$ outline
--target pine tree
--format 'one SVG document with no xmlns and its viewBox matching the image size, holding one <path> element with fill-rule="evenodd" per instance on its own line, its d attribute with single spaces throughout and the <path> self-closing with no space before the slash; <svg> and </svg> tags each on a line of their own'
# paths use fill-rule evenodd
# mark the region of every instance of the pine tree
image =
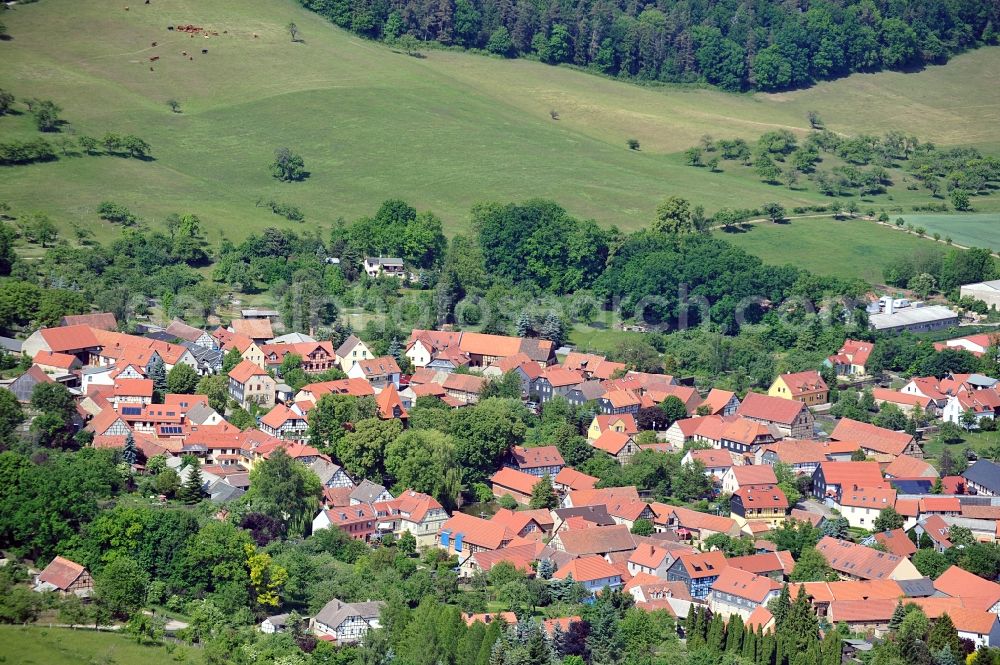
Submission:
<svg viewBox="0 0 1000 665">
<path fill-rule="evenodd" d="M 129 431 L 125 439 L 122 455 L 124 461 L 131 466 L 136 464 L 138 460 L 138 451 L 132 431 Z"/>
<path fill-rule="evenodd" d="M 549 313 L 546 317 L 540 329 L 540 336 L 545 339 L 552 341 L 555 348 L 559 348 L 562 344 L 564 334 L 562 322 L 555 313 Z"/>
<path fill-rule="evenodd" d="M 545 558 L 540 560 L 537 567 L 537 574 L 540 579 L 545 580 L 550 580 L 554 572 L 554 565 L 551 559 Z"/>
<path fill-rule="evenodd" d="M 200 464 L 193 464 L 190 469 L 187 479 L 177 493 L 178 498 L 185 503 L 190 504 L 194 504 L 200 502 L 202 498 L 202 491 L 203 479 Z"/>
<path fill-rule="evenodd" d="M 155 357 L 148 370 L 148 376 L 153 382 L 154 392 L 157 402 L 162 403 L 163 397 L 167 388 L 167 380 L 165 367 L 162 361 L 159 357 Z"/>
<path fill-rule="evenodd" d="M 594 612 L 590 619 L 590 633 L 587 638 L 587 642 L 591 655 L 590 662 L 595 665 L 608 665 L 619 662 L 624 646 L 624 642 L 620 629 L 618 615 L 612 604 L 602 598 L 594 606 Z"/>
<path fill-rule="evenodd" d="M 557 621 L 554 626 L 551 638 L 552 646 L 552 650 L 556 658 L 562 659 L 566 654 L 566 638 L 565 633 L 561 627 L 560 623 Z"/>
<path fill-rule="evenodd" d="M 694 629 L 688 637 L 688 643 L 689 649 L 701 644 L 705 643 L 707 632 L 707 610 L 700 609 L 696 612 Z"/>
<path fill-rule="evenodd" d="M 391 342 L 388 348 L 387 354 L 393 357 L 398 362 L 400 361 L 403 353 L 403 348 L 398 338 L 394 337 Z"/>
<path fill-rule="evenodd" d="M 935 665 L 958 665 L 955 655 L 950 646 L 946 646 L 939 651 L 934 653 L 934 659 Z"/>
<path fill-rule="evenodd" d="M 691 606 L 685 619 L 684 628 L 684 633 L 689 644 L 697 630 L 697 622 L 698 608 Z"/>
<path fill-rule="evenodd" d="M 894 632 L 899 629 L 906 615 L 906 611 L 900 599 L 894 610 L 888 625 L 890 630 Z"/>
<path fill-rule="evenodd" d="M 790 649 L 788 653 L 802 653 L 809 649 L 814 642 L 818 641 L 818 619 L 804 590 L 804 586 L 800 586 L 797 596 L 790 609 L 782 633 L 788 637 Z"/>
<path fill-rule="evenodd" d="M 517 319 L 515 330 L 515 335 L 518 337 L 525 338 L 530 336 L 533 332 L 533 324 L 531 318 L 527 312 L 522 312 Z"/>
<path fill-rule="evenodd" d="M 756 663 L 759 665 L 774 665 L 775 661 L 776 644 L 774 635 L 770 633 L 759 635 Z"/>
<path fill-rule="evenodd" d="M 738 652 L 742 649 L 744 637 L 744 624 L 742 618 L 738 615 L 732 615 L 726 628 L 727 635 L 726 636 L 725 651 L 728 653 L 734 653 Z"/>
</svg>

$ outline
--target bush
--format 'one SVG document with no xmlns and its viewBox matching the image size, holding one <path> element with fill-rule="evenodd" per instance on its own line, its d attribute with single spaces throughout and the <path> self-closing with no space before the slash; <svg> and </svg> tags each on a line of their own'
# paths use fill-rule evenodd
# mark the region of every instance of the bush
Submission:
<svg viewBox="0 0 1000 665">
<path fill-rule="evenodd" d="M 637 139 L 633 138 L 629 138 L 626 143 L 627 143 L 628 148 L 632 150 L 636 150 L 636 151 L 640 149 L 640 143 Z"/>
</svg>

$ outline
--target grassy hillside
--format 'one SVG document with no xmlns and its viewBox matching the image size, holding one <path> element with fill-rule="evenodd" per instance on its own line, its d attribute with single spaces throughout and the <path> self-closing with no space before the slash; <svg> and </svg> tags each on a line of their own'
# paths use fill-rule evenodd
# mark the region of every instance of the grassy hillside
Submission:
<svg viewBox="0 0 1000 665">
<path fill-rule="evenodd" d="M 716 232 L 731 242 L 773 264 L 791 264 L 820 274 L 846 278 L 858 277 L 877 284 L 883 281 L 882 268 L 888 261 L 920 252 L 946 252 L 946 245 L 880 226 L 872 222 L 859 219 L 803 218 L 780 224 L 760 223 L 729 232 L 720 230 Z"/>
<path fill-rule="evenodd" d="M 920 73 L 860 75 L 805 90 L 773 95 L 730 95 L 709 90 L 649 89 L 523 60 L 507 61 L 460 53 L 430 51 L 418 59 L 342 32 L 289 0 L 155 0 L 149 5 L 106 0 L 44 0 L 4 14 L 12 40 L 0 43 L 0 86 L 20 97 L 53 98 L 63 109 L 71 133 L 100 135 L 109 130 L 140 135 L 153 145 L 155 162 L 106 157 L 66 157 L 55 163 L 7 168 L 0 179 L 0 196 L 18 211 L 45 210 L 64 228 L 74 221 L 110 233 L 93 211 L 102 199 L 118 201 L 155 224 L 172 212 L 197 212 L 209 227 L 235 238 L 268 225 L 292 224 L 253 204 L 261 196 L 301 206 L 309 227 L 373 212 L 384 198 L 398 196 L 442 216 L 450 233 L 466 226 L 470 205 L 486 199 L 517 200 L 539 196 L 557 199 L 573 213 L 631 229 L 649 222 L 656 204 L 667 194 L 682 194 L 712 211 L 720 207 L 750 207 L 775 198 L 790 206 L 822 202 L 821 195 L 762 184 L 749 173 L 709 174 L 683 165 L 679 152 L 706 134 L 752 138 L 775 126 L 805 131 L 807 110 L 818 110 L 830 128 L 847 134 L 901 129 L 942 145 L 972 143 L 1000 149 L 1000 48 L 981 49 Z M 303 183 L 279 184 L 266 171 L 274 149 L 285 144 L 301 152 L 313 176 Z M 28 116 L 0 118 L 0 138 L 35 136 Z M 166 30 L 172 24 L 196 24 L 221 33 L 209 39 Z M 284 25 L 295 20 L 306 42 L 292 44 Z M 923 195 L 903 192 L 896 204 L 924 202 Z M 641 141 L 639 153 L 624 148 L 629 136 Z M 184 113 L 172 114 L 165 101 L 179 100 Z"/>
<path fill-rule="evenodd" d="M 192 662 L 194 654 L 190 647 L 178 646 L 172 656 L 164 647 L 141 646 L 121 635 L 102 632 L 53 628 L 0 626 L 0 654 L 6 662 L 21 665 L 91 665 L 97 663 L 139 665 L 157 665 L 170 662 Z"/>
<path fill-rule="evenodd" d="M 995 251 L 1000 251 L 1000 214 L 995 213 L 987 214 L 973 213 L 971 214 L 906 214 L 902 215 L 906 222 L 912 224 L 916 227 L 924 227 L 928 234 L 940 233 L 942 237 L 950 236 L 956 243 L 967 246 L 989 247 Z"/>
</svg>

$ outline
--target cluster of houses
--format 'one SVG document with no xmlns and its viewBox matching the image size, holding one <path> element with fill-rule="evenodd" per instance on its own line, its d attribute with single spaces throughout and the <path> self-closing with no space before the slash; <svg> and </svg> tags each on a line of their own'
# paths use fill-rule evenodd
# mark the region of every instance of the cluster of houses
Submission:
<svg viewBox="0 0 1000 665">
<path fill-rule="evenodd" d="M 1000 532 L 1000 466 L 981 459 L 959 476 L 940 478 L 913 436 L 844 418 L 826 436 L 816 428 L 812 407 L 828 403 L 830 389 L 816 370 L 778 376 L 766 394 L 712 390 L 705 395 L 673 376 L 634 372 L 601 356 L 572 352 L 560 358 L 548 340 L 452 331 L 414 330 L 402 351 L 415 370 L 406 377 L 393 356 L 376 356 L 365 342 L 353 335 L 338 346 L 298 333 L 274 335 L 273 312 L 250 310 L 226 327 L 208 333 L 178 321 L 140 336 L 120 333 L 111 315 L 85 315 L 33 333 L 20 347 L 34 362 L 27 372 L 5 386 L 26 404 L 38 382 L 61 382 L 77 395 L 79 425 L 93 433 L 95 447 L 122 448 L 130 435 L 146 458 L 161 454 L 185 478 L 181 455 L 200 458 L 206 493 L 217 502 L 237 497 L 249 487 L 251 469 L 280 448 L 312 469 L 323 484 L 322 508 L 312 521 L 313 531 L 335 528 L 364 543 L 411 533 L 420 548 L 438 548 L 457 558 L 459 574 L 466 579 L 504 561 L 534 576 L 544 561 L 555 579 L 573 579 L 594 595 L 606 588 L 623 588 L 644 609 L 664 609 L 681 619 L 698 604 L 768 630 L 775 622 L 766 606 L 792 574 L 796 561 L 762 536 L 791 520 L 820 524 L 837 513 L 855 528 L 871 531 L 880 512 L 891 507 L 904 517 L 905 526 L 858 543 L 827 537 L 817 547 L 841 580 L 803 584 L 819 616 L 864 632 L 883 633 L 899 599 L 917 603 L 933 618 L 947 612 L 964 638 L 1000 647 L 1000 585 L 954 568 L 935 581 L 923 578 L 909 560 L 924 535 L 940 551 L 950 548 L 949 529 L 964 526 L 980 541 L 995 542 Z M 683 452 L 682 465 L 700 464 L 718 496 L 729 496 L 728 512 L 709 513 L 653 501 L 634 487 L 596 488 L 599 480 L 569 467 L 556 446 L 513 447 L 489 481 L 495 497 L 511 497 L 521 508 L 499 510 L 489 518 L 445 510 L 435 498 L 409 489 L 396 493 L 365 478 L 352 478 L 338 462 L 307 443 L 309 413 L 326 393 L 375 398 L 379 418 L 408 422 L 408 412 L 420 397 L 436 397 L 454 409 L 476 403 L 486 383 L 513 372 L 519 378 L 523 400 L 541 405 L 559 396 L 574 404 L 595 403 L 597 412 L 586 433 L 589 444 L 624 465 L 643 449 Z M 996 380 L 974 374 L 911 381 L 899 391 L 877 390 L 875 400 L 948 417 L 957 409 L 993 415 L 1000 399 Z M 154 402 L 153 364 L 162 363 L 166 371 L 183 362 L 204 375 L 222 372 L 223 357 L 235 348 L 241 361 L 228 372 L 228 395 L 240 405 L 263 413 L 254 428 L 239 431 L 201 395 L 169 394 Z M 334 599 L 309 622 L 319 638 L 350 644 L 379 624 L 380 602 L 349 603 Z M 35 588 L 86 595 L 93 586 L 88 573 L 75 563 L 58 557 L 38 577 Z M 639 436 L 640 412 L 673 397 L 680 401 L 687 415 L 649 438 Z M 864 376 L 872 344 L 850 340 L 826 362 L 842 377 Z M 310 383 L 296 391 L 281 381 L 279 368 L 290 354 L 298 356 L 307 375 L 340 368 L 348 378 Z M 812 500 L 791 506 L 774 472 L 777 463 L 811 480 Z M 719 551 L 706 551 L 706 539 L 717 534 L 754 539 L 754 554 L 728 558 Z M 535 486 L 548 479 L 560 500 L 555 509 L 528 509 Z M 277 615 L 260 626 L 269 632 L 285 630 L 286 615 Z M 950 348 L 989 342 L 972 337 L 942 343 Z M 632 533 L 640 519 L 653 526 L 650 536 Z M 467 621 L 504 619 L 471 614 Z"/>
</svg>

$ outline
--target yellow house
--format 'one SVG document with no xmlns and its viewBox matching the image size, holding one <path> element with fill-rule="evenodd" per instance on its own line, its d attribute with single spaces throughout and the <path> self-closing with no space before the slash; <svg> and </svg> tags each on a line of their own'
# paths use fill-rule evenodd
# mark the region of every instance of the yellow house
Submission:
<svg viewBox="0 0 1000 665">
<path fill-rule="evenodd" d="M 367 360 L 375 357 L 364 342 L 352 334 L 335 351 L 337 361 L 341 369 L 346 373 L 358 362 L 363 360 Z"/>
<path fill-rule="evenodd" d="M 600 437 L 603 433 L 609 430 L 630 435 L 634 435 L 639 432 L 633 414 L 598 414 L 593 420 L 589 427 L 587 437 L 590 440 L 595 440 Z"/>
<path fill-rule="evenodd" d="M 808 405 L 824 404 L 829 401 L 829 390 L 826 383 L 817 371 L 806 371 L 802 372 L 781 375 L 773 382 L 768 391 L 769 396 L 798 401 Z"/>
</svg>

